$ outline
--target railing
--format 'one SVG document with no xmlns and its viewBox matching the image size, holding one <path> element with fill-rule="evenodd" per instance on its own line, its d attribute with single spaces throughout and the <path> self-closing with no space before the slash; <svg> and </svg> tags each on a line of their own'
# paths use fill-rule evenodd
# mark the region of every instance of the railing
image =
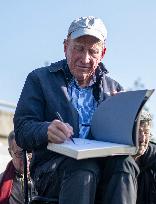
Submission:
<svg viewBox="0 0 156 204">
<path fill-rule="evenodd" d="M 0 101 L 0 105 L 1 107 L 10 108 L 14 110 L 15 110 L 16 106 L 15 104 L 11 103 L 1 100 Z"/>
<path fill-rule="evenodd" d="M 12 131 L 13 129 L 13 116 L 15 111 L 16 105 L 12 103 L 7 102 L 2 100 L 0 100 L 0 137 L 3 138 L 7 138 L 11 130 Z M 1 138 L 0 140 L 1 142 Z"/>
</svg>

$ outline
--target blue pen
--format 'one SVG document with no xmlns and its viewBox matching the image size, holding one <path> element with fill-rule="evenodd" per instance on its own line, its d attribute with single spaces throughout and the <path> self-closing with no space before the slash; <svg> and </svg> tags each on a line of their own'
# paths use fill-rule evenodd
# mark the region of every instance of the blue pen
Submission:
<svg viewBox="0 0 156 204">
<path fill-rule="evenodd" d="M 58 118 L 61 122 L 64 122 L 63 119 L 59 113 L 60 112 L 56 112 L 56 114 Z M 71 137 L 70 136 L 71 141 L 75 144 L 74 139 Z"/>
</svg>

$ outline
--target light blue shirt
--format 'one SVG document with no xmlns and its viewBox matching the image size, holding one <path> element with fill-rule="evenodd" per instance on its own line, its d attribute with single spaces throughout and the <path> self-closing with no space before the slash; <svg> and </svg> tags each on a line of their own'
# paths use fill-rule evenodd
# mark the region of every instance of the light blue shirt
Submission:
<svg viewBox="0 0 156 204">
<path fill-rule="evenodd" d="M 93 114 L 97 106 L 97 103 L 94 98 L 93 93 L 92 94 L 93 89 L 91 85 L 87 87 L 83 88 L 79 86 L 77 82 L 73 79 L 70 83 L 68 87 L 68 93 L 71 98 L 72 103 L 78 112 L 79 118 L 79 137 L 82 138 L 86 138 L 90 129 L 90 124 L 92 117 Z"/>
</svg>

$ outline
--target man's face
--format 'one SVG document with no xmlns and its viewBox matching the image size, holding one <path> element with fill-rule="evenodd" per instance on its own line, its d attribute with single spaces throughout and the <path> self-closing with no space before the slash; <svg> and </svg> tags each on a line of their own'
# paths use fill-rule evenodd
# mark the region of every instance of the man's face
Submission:
<svg viewBox="0 0 156 204">
<path fill-rule="evenodd" d="M 138 153 L 139 155 L 143 155 L 145 152 L 148 146 L 151 133 L 151 126 L 150 122 L 142 122 L 140 123 L 139 134 L 139 148 Z"/>
<path fill-rule="evenodd" d="M 101 61 L 104 56 L 105 50 L 102 42 L 100 42 L 94 37 L 86 35 L 73 40 L 70 37 L 65 41 L 64 46 L 64 50 L 67 61 L 70 71 L 74 77 L 75 77 L 78 82 L 80 86 L 87 86 L 95 72 L 96 69 L 98 65 Z"/>
<path fill-rule="evenodd" d="M 17 145 L 15 140 L 12 140 L 11 147 L 10 145 L 9 151 L 12 158 L 12 161 L 15 168 L 19 173 L 23 173 L 24 166 L 23 161 L 23 155 L 24 157 L 22 149 L 18 146 Z"/>
</svg>

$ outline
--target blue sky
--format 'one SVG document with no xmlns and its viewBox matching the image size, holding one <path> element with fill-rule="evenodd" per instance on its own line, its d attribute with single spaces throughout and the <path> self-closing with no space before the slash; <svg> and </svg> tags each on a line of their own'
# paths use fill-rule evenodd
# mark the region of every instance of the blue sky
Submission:
<svg viewBox="0 0 156 204">
<path fill-rule="evenodd" d="M 131 0 L 127 1 L 121 0 L 115 1 L 95 0 L 97 1 L 87 0 L 59 0 L 55 1 L 49 0 L 29 0 L 25 1 L 15 0 L 1 0 L 0 3 L 0 62 L 0 100 L 4 100 L 16 104 L 20 95 L 27 74 L 34 69 L 42 66 L 46 63 L 50 63 L 64 58 L 63 47 L 63 40 L 66 36 L 68 28 L 72 20 L 78 17 L 91 15 L 102 18 L 106 26 L 108 31 L 107 50 L 106 55 L 103 61 L 110 73 L 109 75 L 121 83 L 126 89 L 134 87 L 134 81 L 138 79 L 144 84 L 144 88 L 152 89 L 156 87 L 156 50 L 156 0 L 151 0 L 147 1 L 143 0 Z M 154 133 L 156 136 L 156 93 L 154 93 L 147 105 L 154 116 Z"/>
</svg>

